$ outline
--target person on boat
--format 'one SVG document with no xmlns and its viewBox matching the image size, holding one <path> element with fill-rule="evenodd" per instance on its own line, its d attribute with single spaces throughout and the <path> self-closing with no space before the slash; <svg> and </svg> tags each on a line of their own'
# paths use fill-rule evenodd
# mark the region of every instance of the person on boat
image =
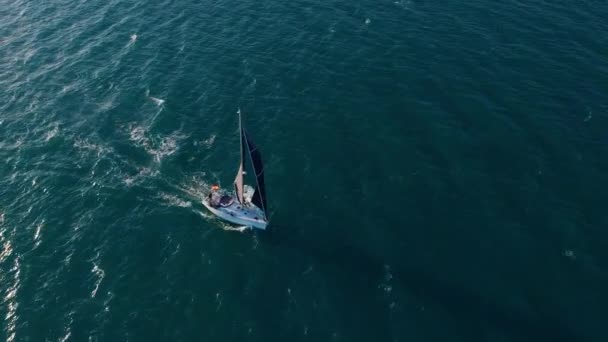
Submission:
<svg viewBox="0 0 608 342">
<path fill-rule="evenodd" d="M 212 207 L 216 207 L 220 206 L 221 195 L 219 192 L 219 186 L 214 184 L 211 188 L 211 191 L 208 196 L 209 203 Z"/>
</svg>

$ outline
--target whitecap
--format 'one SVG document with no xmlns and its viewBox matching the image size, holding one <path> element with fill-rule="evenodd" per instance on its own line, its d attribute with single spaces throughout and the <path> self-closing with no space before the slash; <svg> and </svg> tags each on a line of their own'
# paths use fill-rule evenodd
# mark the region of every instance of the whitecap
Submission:
<svg viewBox="0 0 608 342">
<path fill-rule="evenodd" d="M 69 322 L 66 326 L 65 333 L 58 341 L 61 342 L 67 342 L 71 335 L 71 327 L 73 323 L 73 317 L 74 312 L 73 311 L 69 313 Z"/>
<path fill-rule="evenodd" d="M 397 0 L 399 1 L 394 1 L 394 4 L 404 9 L 409 9 L 412 2 L 411 0 Z"/>
<path fill-rule="evenodd" d="M 391 279 L 392 281 L 393 276 L 389 265 L 385 265 L 384 268 L 385 269 L 383 282 L 378 286 L 381 289 L 387 294 L 390 294 L 392 290 Z"/>
<path fill-rule="evenodd" d="M 140 126 L 135 126 L 137 127 L 132 128 L 129 133 L 130 137 L 130 140 L 136 143 L 136 145 L 146 147 L 150 146 L 149 145 L 149 140 L 146 136 L 146 132 L 144 128 Z"/>
<path fill-rule="evenodd" d="M 91 298 L 94 298 L 104 277 L 105 277 L 105 273 L 103 269 L 99 268 L 95 263 L 94 266 L 92 270 L 92 274 L 93 272 L 97 278 L 95 283 L 95 287 L 91 293 Z"/>
<path fill-rule="evenodd" d="M 162 106 L 165 102 L 165 100 L 164 99 L 160 99 L 155 97 L 149 96 L 149 99 L 153 101 L 157 106 Z"/>
<path fill-rule="evenodd" d="M 368 25 L 371 23 L 371 19 L 367 18 L 366 17 L 365 24 Z"/>
<path fill-rule="evenodd" d="M 178 147 L 178 142 L 188 137 L 176 131 L 168 136 L 160 138 L 157 137 L 149 138 L 146 129 L 140 126 L 132 127 L 131 125 L 129 134 L 130 136 L 130 140 L 134 142 L 136 146 L 144 148 L 148 154 L 152 155 L 156 162 L 161 162 L 164 157 L 171 155 L 177 151 Z"/>
<path fill-rule="evenodd" d="M 0 242 L 2 242 L 2 248 L 0 251 L 0 263 L 2 263 L 6 260 L 12 255 L 13 251 L 12 245 L 10 240 L 4 238 L 4 231 L 3 231 L 1 232 L 0 233 Z"/>
<path fill-rule="evenodd" d="M 157 162 L 159 162 L 165 157 L 171 155 L 177 151 L 178 147 L 176 137 L 172 136 L 168 136 L 161 139 L 161 143 L 158 149 L 152 149 L 149 151 L 154 157 Z"/>
<path fill-rule="evenodd" d="M 91 151 L 96 152 L 96 156 L 99 157 L 102 155 L 106 154 L 112 150 L 111 148 L 101 145 L 93 143 L 85 139 L 82 139 L 78 138 L 74 141 L 73 146 L 76 148 L 80 150 L 87 151 Z"/>
<path fill-rule="evenodd" d="M 53 129 L 51 131 L 47 132 L 44 139 L 46 143 L 47 142 L 49 141 L 53 138 L 58 134 L 59 130 L 58 126 L 56 124 Z"/>
<path fill-rule="evenodd" d="M 567 249 L 562 251 L 562 256 L 569 258 L 573 260 L 576 259 L 576 255 L 574 251 L 569 249 Z"/>
<path fill-rule="evenodd" d="M 36 225 L 36 230 L 34 236 L 34 240 L 36 248 L 40 243 L 40 241 L 39 239 L 42 228 L 44 228 L 45 220 L 43 219 L 40 223 Z"/>
<path fill-rule="evenodd" d="M 114 296 L 114 294 L 110 291 L 107 292 L 107 297 L 104 301 L 104 312 L 109 312 L 110 310 L 110 303 Z"/>
<path fill-rule="evenodd" d="M 215 297 L 216 299 L 217 306 L 216 307 L 216 312 L 219 311 L 222 305 L 222 297 L 220 292 L 217 292 Z"/>
<path fill-rule="evenodd" d="M 13 279 L 13 283 L 7 290 L 3 302 L 7 304 L 7 309 L 5 318 L 6 326 L 7 338 L 7 342 L 11 342 L 15 341 L 17 321 L 18 321 L 17 309 L 19 305 L 16 298 L 18 289 L 20 288 L 20 258 L 21 257 L 17 256 L 14 261 L 14 265 L 9 272 L 14 272 Z"/>
<path fill-rule="evenodd" d="M 209 138 L 202 141 L 202 143 L 206 148 L 210 148 L 212 146 L 216 139 L 216 135 L 214 134 L 212 134 Z"/>
<path fill-rule="evenodd" d="M 144 167 L 144 168 L 139 169 L 139 170 L 138 174 L 124 178 L 123 181 L 127 186 L 131 186 L 142 179 L 143 178 L 153 177 L 158 175 L 160 171 L 156 170 L 152 170 L 149 168 Z"/>
<path fill-rule="evenodd" d="M 137 34 L 133 34 L 130 36 L 130 40 L 129 43 L 131 44 L 135 43 L 138 37 L 138 35 Z"/>
<path fill-rule="evenodd" d="M 71 331 L 70 328 L 67 328 L 65 335 L 60 338 L 59 341 L 60 342 L 65 342 L 69 340 L 67 339 L 69 339 L 71 335 Z"/>
</svg>

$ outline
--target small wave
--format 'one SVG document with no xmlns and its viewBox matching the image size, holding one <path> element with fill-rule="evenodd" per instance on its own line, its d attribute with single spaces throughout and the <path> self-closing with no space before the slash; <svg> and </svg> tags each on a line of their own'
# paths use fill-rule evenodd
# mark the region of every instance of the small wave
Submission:
<svg viewBox="0 0 608 342">
<path fill-rule="evenodd" d="M 130 137 L 130 140 L 136 143 L 136 145 L 145 147 L 149 147 L 150 146 L 150 142 L 148 138 L 146 136 L 146 132 L 144 128 L 140 126 L 135 126 L 137 127 L 131 128 L 129 133 Z"/>
<path fill-rule="evenodd" d="M 92 151 L 96 152 L 96 156 L 99 157 L 102 155 L 106 154 L 111 151 L 111 148 L 101 145 L 93 143 L 85 139 L 82 139 L 78 138 L 74 141 L 73 146 L 76 148 L 80 150 L 88 151 Z"/>
<path fill-rule="evenodd" d="M 584 120 L 584 122 L 588 122 L 593 118 L 593 114 L 592 111 L 589 110 L 588 113 L 587 117 Z"/>
<path fill-rule="evenodd" d="M 119 96 L 119 92 L 116 91 L 111 93 L 111 95 L 107 96 L 102 102 L 98 103 L 99 109 L 102 112 L 106 112 L 112 109 L 116 106 L 116 100 Z"/>
<path fill-rule="evenodd" d="M 40 223 L 36 225 L 36 230 L 34 236 L 35 248 L 38 247 L 41 241 L 39 240 L 41 231 L 44 227 L 45 222 L 44 218 Z"/>
<path fill-rule="evenodd" d="M 134 142 L 136 146 L 144 148 L 148 154 L 152 155 L 156 162 L 161 162 L 164 157 L 171 155 L 177 151 L 178 147 L 178 142 L 188 137 L 178 132 L 175 132 L 168 136 L 159 139 L 155 137 L 154 139 L 149 138 L 146 129 L 140 126 L 131 127 L 131 125 L 129 134 L 130 140 Z"/>
<path fill-rule="evenodd" d="M 206 147 L 210 148 L 213 144 L 215 142 L 216 136 L 215 134 L 212 134 L 209 138 L 203 141 L 203 143 Z"/>
<path fill-rule="evenodd" d="M 9 272 L 14 272 L 13 279 L 13 283 L 7 290 L 3 302 L 7 304 L 7 310 L 5 318 L 7 335 L 7 342 L 11 342 L 15 340 L 16 332 L 16 328 L 18 319 L 17 310 L 19 304 L 16 299 L 18 289 L 20 288 L 20 256 L 17 256 L 14 261 L 14 265 Z"/>
<path fill-rule="evenodd" d="M 150 96 L 149 99 L 154 102 L 157 106 L 162 106 L 165 102 L 165 100 Z"/>
<path fill-rule="evenodd" d="M 154 171 L 149 168 L 140 168 L 139 173 L 134 176 L 124 178 L 123 181 L 126 185 L 130 187 L 143 178 L 153 177 L 158 175 L 160 171 L 154 170 Z"/>
<path fill-rule="evenodd" d="M 2 263 L 6 260 L 12 255 L 13 251 L 12 245 L 11 241 L 7 238 L 4 237 L 5 231 L 0 231 L 0 242 L 2 242 L 2 248 L 0 251 L 0 263 Z"/>
<path fill-rule="evenodd" d="M 216 295 L 216 301 L 217 305 L 216 308 L 216 312 L 219 311 L 222 305 L 222 297 L 220 292 L 217 292 Z"/>
<path fill-rule="evenodd" d="M 66 94 L 70 92 L 79 87 L 79 82 L 74 82 L 63 86 L 61 92 L 61 94 Z"/>
<path fill-rule="evenodd" d="M 91 272 L 94 273 L 97 278 L 95 283 L 95 287 L 91 293 L 91 298 L 95 297 L 100 285 L 104 278 L 105 277 L 105 273 L 103 269 L 99 268 L 95 263 L 94 266 Z"/>
<path fill-rule="evenodd" d="M 366 18 L 365 23 L 367 25 L 369 25 L 371 23 L 371 19 L 370 18 Z"/>
<path fill-rule="evenodd" d="M 412 3 L 412 1 L 410 0 L 397 0 L 399 1 L 394 1 L 394 4 L 404 9 L 409 9 Z"/>
<path fill-rule="evenodd" d="M 311 265 L 300 275 L 306 275 L 313 271 L 313 265 Z"/>
<path fill-rule="evenodd" d="M 566 249 L 562 251 L 562 256 L 566 257 L 570 259 L 574 260 L 576 259 L 576 255 L 574 251 L 569 249 Z"/>
<path fill-rule="evenodd" d="M 381 289 L 387 294 L 391 294 L 392 288 L 391 281 L 393 277 L 389 264 L 384 266 L 385 272 L 383 281 L 378 287 Z"/>
<path fill-rule="evenodd" d="M 65 333 L 58 341 L 61 342 L 67 342 L 71 335 L 71 327 L 73 323 L 73 317 L 74 313 L 72 310 L 69 315 L 69 322 L 66 326 Z"/>
<path fill-rule="evenodd" d="M 214 134 L 213 133 L 210 137 L 204 140 L 200 141 L 196 141 L 194 142 L 194 146 L 202 145 L 203 146 L 208 149 L 209 148 L 212 146 L 216 139 L 216 135 Z"/>
<path fill-rule="evenodd" d="M 25 64 L 36 54 L 37 50 L 35 49 L 29 49 L 25 51 L 23 57 L 23 64 Z"/>
<path fill-rule="evenodd" d="M 53 138 L 58 134 L 59 130 L 59 129 L 58 125 L 55 125 L 53 129 L 50 131 L 46 133 L 44 140 L 46 142 L 50 141 Z"/>
<path fill-rule="evenodd" d="M 104 312 L 109 312 L 110 310 L 110 303 L 113 298 L 114 298 L 114 294 L 110 291 L 107 292 L 107 297 L 104 301 Z"/>
<path fill-rule="evenodd" d="M 162 138 L 160 145 L 158 149 L 154 149 L 149 151 L 154 157 L 157 162 L 160 162 L 164 157 L 169 156 L 176 152 L 178 148 L 177 141 L 176 137 L 170 136 Z"/>
<path fill-rule="evenodd" d="M 71 334 L 71 330 L 68 328 L 65 335 L 60 338 L 59 341 L 60 342 L 64 342 L 68 341 L 69 337 L 70 339 Z"/>
</svg>

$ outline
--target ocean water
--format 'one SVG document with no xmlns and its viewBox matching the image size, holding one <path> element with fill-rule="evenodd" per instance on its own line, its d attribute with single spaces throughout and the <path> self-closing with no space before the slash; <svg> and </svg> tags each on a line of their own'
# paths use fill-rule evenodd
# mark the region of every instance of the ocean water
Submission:
<svg viewBox="0 0 608 342">
<path fill-rule="evenodd" d="M 141 1 L 0 0 L 0 341 L 608 341 L 608 3 L 599 0 L 561 1 L 293 0 Z M 214 219 L 201 204 L 201 196 L 212 182 L 230 188 L 238 160 L 237 109 L 245 114 L 245 123 L 264 155 L 271 224 L 267 232 L 243 231 Z"/>
</svg>

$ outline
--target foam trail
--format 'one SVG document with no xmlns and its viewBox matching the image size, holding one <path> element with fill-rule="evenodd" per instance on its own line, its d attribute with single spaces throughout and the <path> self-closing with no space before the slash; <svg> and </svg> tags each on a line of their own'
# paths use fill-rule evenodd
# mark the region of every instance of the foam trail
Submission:
<svg viewBox="0 0 608 342">
<path fill-rule="evenodd" d="M 186 208 L 187 207 L 192 207 L 192 202 L 183 200 L 178 197 L 177 196 L 166 193 L 160 193 L 160 198 L 165 201 L 165 204 L 169 206 L 180 207 Z"/>
<path fill-rule="evenodd" d="M 198 214 L 205 219 L 208 219 L 209 220 L 213 218 L 214 217 L 201 211 L 195 210 L 193 211 Z"/>
<path fill-rule="evenodd" d="M 222 229 L 226 231 L 231 231 L 244 232 L 249 229 L 251 229 L 252 228 L 248 226 L 244 226 L 234 227 L 226 224 L 222 224 Z"/>
</svg>

